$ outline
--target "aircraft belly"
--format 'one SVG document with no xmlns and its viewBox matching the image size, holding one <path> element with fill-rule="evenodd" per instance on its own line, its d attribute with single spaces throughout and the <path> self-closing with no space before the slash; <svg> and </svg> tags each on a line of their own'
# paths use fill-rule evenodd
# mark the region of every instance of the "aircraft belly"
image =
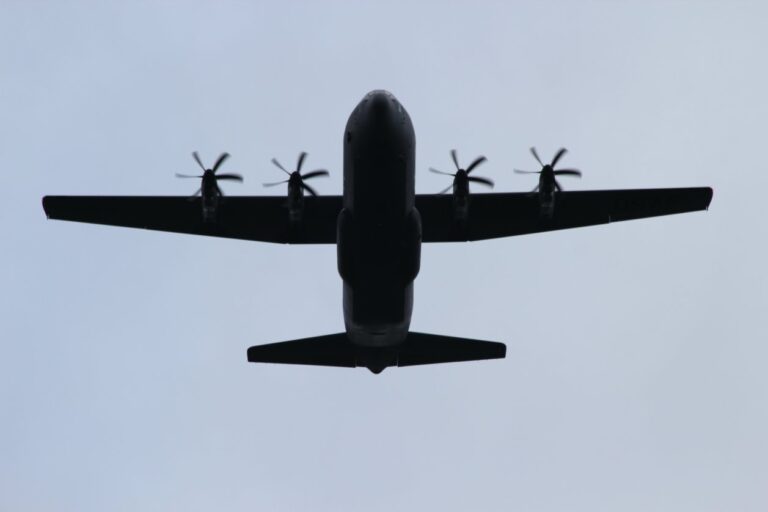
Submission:
<svg viewBox="0 0 768 512">
<path fill-rule="evenodd" d="M 354 287 L 345 281 L 344 286 L 343 296 L 346 330 L 351 341 L 356 344 L 366 346 L 383 347 L 397 345 L 405 340 L 410 324 L 413 301 L 413 282 L 404 286 L 388 284 L 381 280 L 374 279 Z"/>
<path fill-rule="evenodd" d="M 358 345 L 381 347 L 396 345 L 405 341 L 410 323 L 413 300 L 413 281 L 419 271 L 421 231 L 420 219 L 414 207 L 415 195 L 415 141 L 412 123 L 406 111 L 392 95 L 383 91 L 374 91 L 363 99 L 350 116 L 345 129 L 344 144 L 344 207 L 339 217 L 337 235 L 338 269 L 344 283 L 344 312 L 346 329 L 350 340 Z"/>
</svg>

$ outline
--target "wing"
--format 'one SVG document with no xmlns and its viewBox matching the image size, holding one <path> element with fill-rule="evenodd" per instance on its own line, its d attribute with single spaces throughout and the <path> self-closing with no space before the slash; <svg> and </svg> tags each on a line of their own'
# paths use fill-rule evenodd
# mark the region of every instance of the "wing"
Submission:
<svg viewBox="0 0 768 512">
<path fill-rule="evenodd" d="M 550 217 L 541 211 L 538 193 L 499 193 L 470 195 L 467 221 L 463 225 L 455 221 L 453 195 L 416 195 L 416 206 L 422 218 L 423 242 L 472 241 L 594 225 L 627 220 L 704 210 L 708 208 L 713 194 L 711 187 L 693 188 L 642 189 L 622 190 L 574 191 L 556 193 L 553 212 Z"/>
<path fill-rule="evenodd" d="M 342 198 L 338 196 L 305 197 L 303 219 L 297 227 L 289 222 L 285 196 L 227 196 L 220 198 L 215 221 L 204 222 L 201 199 L 170 196 L 47 196 L 43 200 L 43 206 L 48 218 L 54 219 L 220 237 L 278 243 L 323 244 L 336 242 L 336 221 L 342 206 Z"/>
</svg>

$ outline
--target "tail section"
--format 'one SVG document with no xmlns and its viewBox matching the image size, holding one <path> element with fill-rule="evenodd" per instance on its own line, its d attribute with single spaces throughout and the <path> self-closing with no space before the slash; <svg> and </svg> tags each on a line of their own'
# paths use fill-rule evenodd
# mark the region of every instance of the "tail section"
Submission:
<svg viewBox="0 0 768 512">
<path fill-rule="evenodd" d="M 422 333 L 410 332 L 404 342 L 398 346 L 382 348 L 365 347 L 352 344 L 345 333 L 341 333 L 257 346 L 248 348 L 248 362 L 254 362 L 346 367 L 366 367 L 374 373 L 379 373 L 389 366 L 408 366 L 454 362 L 504 358 L 507 349 L 503 343 L 467 339 Z"/>
</svg>

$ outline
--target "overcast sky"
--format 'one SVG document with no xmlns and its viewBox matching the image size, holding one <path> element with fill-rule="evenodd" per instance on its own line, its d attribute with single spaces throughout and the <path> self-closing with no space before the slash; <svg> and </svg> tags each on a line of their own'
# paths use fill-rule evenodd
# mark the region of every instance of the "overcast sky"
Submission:
<svg viewBox="0 0 768 512">
<path fill-rule="evenodd" d="M 0 153 L 3 191 L 0 203 L 0 510 L 55 512 L 209 510 L 765 511 L 768 506 L 768 332 L 764 319 L 768 305 L 766 226 L 766 4 L 761 2 L 418 2 L 8 2 L 0 5 Z M 320 193 L 340 194 L 343 128 L 348 115 L 365 93 L 378 87 L 391 90 L 411 113 L 417 136 L 417 192 L 437 192 L 449 183 L 426 168 L 450 168 L 449 150 L 456 147 L 465 162 L 481 153 L 489 158 L 480 173 L 495 179 L 498 191 L 529 191 L 536 179 L 511 173 L 513 167 L 536 169 L 527 147 L 535 145 L 546 159 L 562 145 L 570 150 L 561 162 L 584 171 L 584 179 L 562 178 L 566 189 L 713 186 L 711 211 L 486 242 L 424 246 L 416 285 L 413 330 L 507 342 L 506 360 L 387 370 L 379 376 L 360 370 L 248 364 L 247 346 L 344 330 L 334 246 L 282 246 L 45 220 L 39 199 L 46 194 L 190 194 L 197 186 L 172 175 L 196 170 L 191 150 L 210 163 L 224 149 L 232 154 L 225 170 L 245 174 L 245 184 L 225 183 L 230 194 L 265 194 L 260 182 L 281 179 L 270 158 L 292 163 L 300 150 L 309 151 L 308 166 L 330 168 L 332 178 L 316 182 Z"/>
</svg>

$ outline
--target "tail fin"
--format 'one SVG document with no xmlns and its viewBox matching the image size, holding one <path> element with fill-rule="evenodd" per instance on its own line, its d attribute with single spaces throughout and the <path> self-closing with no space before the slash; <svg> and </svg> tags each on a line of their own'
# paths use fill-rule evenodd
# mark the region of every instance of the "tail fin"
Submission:
<svg viewBox="0 0 768 512">
<path fill-rule="evenodd" d="M 503 343 L 458 338 L 438 335 L 410 332 L 403 343 L 394 347 L 379 348 L 359 346 L 351 343 L 345 333 L 341 333 L 257 346 L 248 348 L 248 362 L 257 362 L 345 367 L 366 367 L 374 373 L 380 373 L 384 368 L 392 366 L 408 366 L 441 363 L 505 358 L 506 348 Z"/>
</svg>

